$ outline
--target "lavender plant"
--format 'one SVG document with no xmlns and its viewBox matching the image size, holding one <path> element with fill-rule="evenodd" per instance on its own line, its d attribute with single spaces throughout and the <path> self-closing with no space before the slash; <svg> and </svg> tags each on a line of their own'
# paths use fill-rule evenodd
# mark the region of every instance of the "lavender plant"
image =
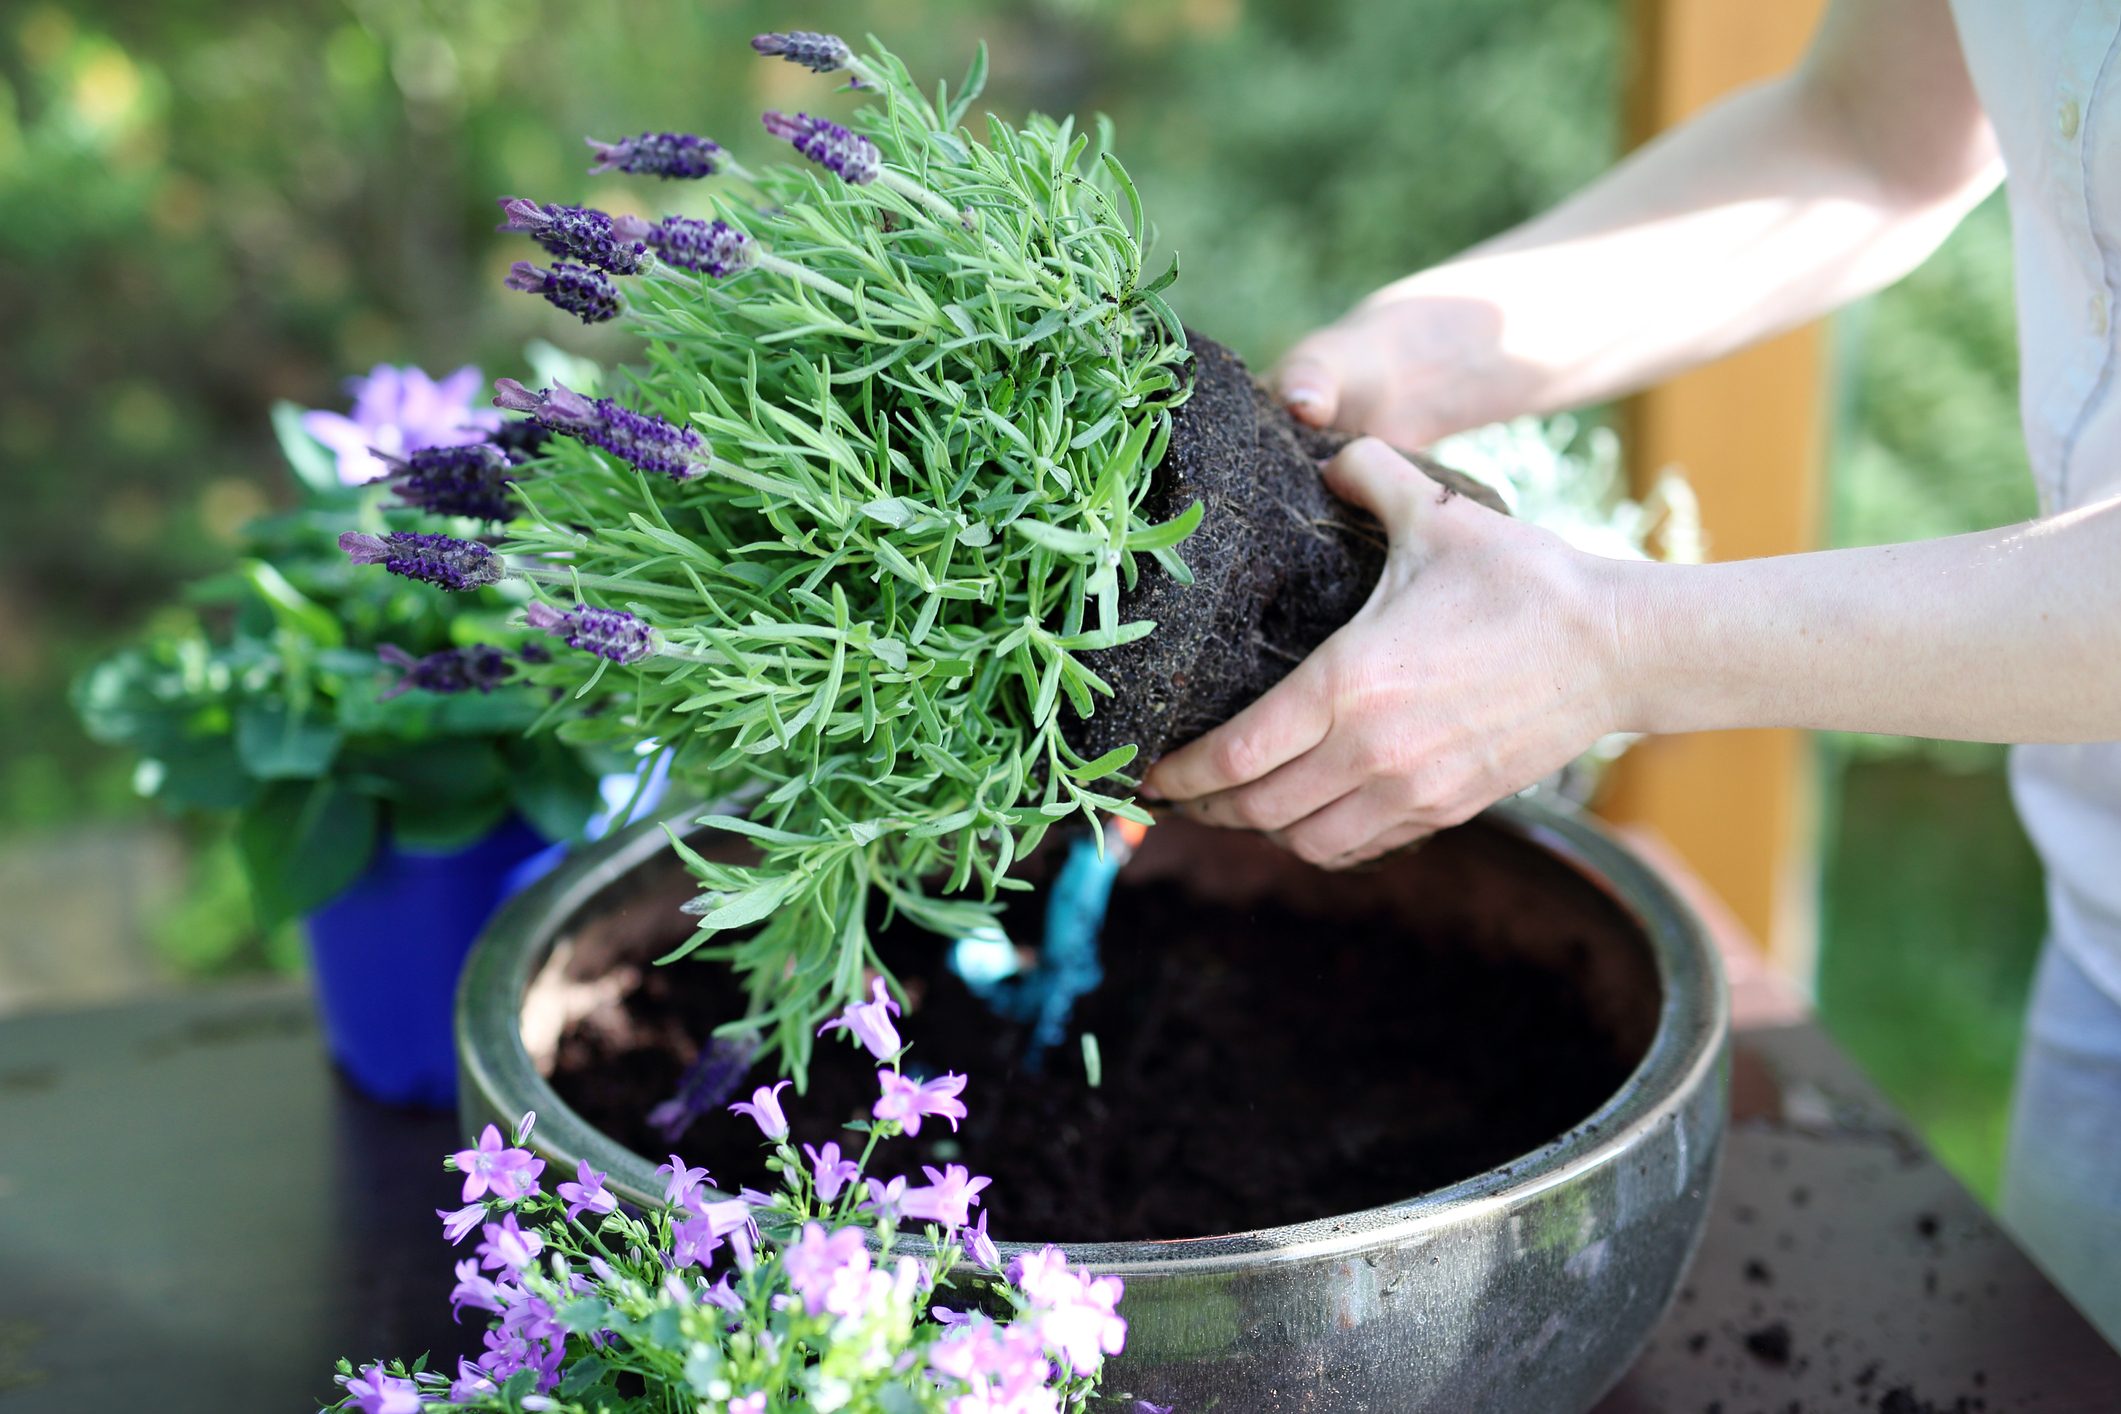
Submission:
<svg viewBox="0 0 2121 1414">
<path fill-rule="evenodd" d="M 894 912 L 950 936 L 991 929 L 1010 866 L 1060 820 L 1143 815 L 1127 795 L 1132 746 L 1084 759 L 1063 728 L 1111 692 L 1082 655 L 1146 636 L 1154 624 L 1120 621 L 1118 598 L 1148 556 L 1183 577 L 1179 549 L 1202 507 L 1152 525 L 1139 510 L 1185 389 L 1183 332 L 1160 294 L 1177 272 L 1145 280 L 1143 209 L 1101 123 L 1092 135 L 1040 117 L 1018 127 L 989 118 L 983 142 L 965 124 L 986 72 L 983 50 L 963 84 L 929 98 L 881 46 L 859 55 L 833 36 L 798 33 L 760 38 L 760 53 L 852 78 L 867 100 L 844 120 L 768 112 L 763 128 L 805 162 L 747 166 L 706 137 L 658 132 L 592 145 L 599 169 L 680 181 L 720 175 L 710 220 L 674 215 L 654 222 L 511 197 L 506 223 L 558 257 L 549 270 L 523 263 L 508 281 L 595 322 L 618 313 L 646 344 L 613 398 L 503 379 L 495 402 L 555 435 L 509 490 L 521 512 L 498 545 L 409 535 L 348 537 L 350 555 L 447 590 L 512 580 L 536 595 L 526 620 L 569 648 L 527 675 L 564 693 L 560 735 L 582 745 L 665 744 L 677 779 L 707 801 L 746 795 L 748 812 L 706 821 L 756 848 L 752 862 L 726 863 L 678 846 L 703 886 L 691 951 L 730 960 L 747 982 L 751 1012 L 724 1031 L 757 1036 L 800 1075 L 819 1023 L 875 969 L 871 925 Z"/>
<path fill-rule="evenodd" d="M 777 1191 L 719 1195 L 706 1171 L 672 1154 L 660 1203 L 630 1212 L 586 1163 L 548 1192 L 543 1161 L 526 1148 L 534 1117 L 526 1114 L 507 1139 L 492 1125 L 444 1164 L 463 1177 L 462 1208 L 437 1214 L 452 1245 L 479 1237 L 473 1256 L 457 1261 L 452 1309 L 487 1316 L 481 1355 L 459 1360 L 453 1377 L 415 1362 L 339 1363 L 340 1410 L 393 1414 L 438 1410 L 622 1414 L 694 1409 L 760 1414 L 821 1408 L 856 1414 L 1053 1414 L 1082 1409 L 1097 1391 L 1105 1359 L 1123 1348 L 1122 1281 L 1070 1266 L 1062 1250 L 1048 1245 L 1006 1260 L 988 1233 L 984 1179 L 953 1163 L 917 1182 L 870 1172 L 880 1144 L 936 1120 L 955 1125 L 965 1116 L 962 1075 L 915 1083 L 902 1070 L 903 1053 L 881 994 L 840 1018 L 846 1033 L 883 1062 L 872 1120 L 852 1126 L 862 1148 L 852 1157 L 835 1141 L 796 1148 L 773 1085 L 731 1108 L 754 1119 L 770 1149 Z M 902 1232 L 918 1223 L 924 1243 L 902 1245 Z M 1169 1414 L 1137 1401 L 1138 1414 Z"/>
</svg>

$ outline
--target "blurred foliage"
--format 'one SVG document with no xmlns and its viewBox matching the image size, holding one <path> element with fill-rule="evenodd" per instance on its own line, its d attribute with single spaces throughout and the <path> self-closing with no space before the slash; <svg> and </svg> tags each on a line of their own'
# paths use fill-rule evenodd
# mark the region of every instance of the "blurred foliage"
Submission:
<svg viewBox="0 0 2121 1414">
<path fill-rule="evenodd" d="M 0 292 L 12 322 L 0 349 L 0 470 L 13 527 L 0 586 L 0 831 L 133 807 L 123 762 L 84 743 L 62 702 L 63 683 L 182 577 L 227 561 L 237 528 L 278 496 L 266 409 L 277 398 L 330 406 L 339 376 L 385 359 L 506 371 L 528 335 L 543 332 L 597 355 L 595 340 L 498 287 L 511 252 L 492 231 L 495 194 L 637 202 L 640 191 L 585 178 L 580 136 L 679 126 L 734 134 L 768 104 L 797 105 L 808 75 L 751 58 L 746 36 L 795 23 L 882 35 L 919 72 L 957 72 L 977 35 L 994 44 L 993 108 L 1111 113 L 1130 167 L 1186 266 L 1178 304 L 1193 324 L 1261 360 L 1377 283 L 1481 239 L 1595 175 L 1615 151 L 1620 30 L 1617 0 L 823 0 L 645 0 L 625 8 L 530 0 L 32 0 L 0 10 Z M 2003 523 L 2031 509 L 2016 422 L 2006 218 L 1992 202 L 1920 274 L 1843 323 L 1845 412 L 1831 521 L 1836 539 L 1857 544 Z M 1889 791 L 1842 812 L 1827 875 L 1829 1006 L 1836 1018 L 1925 987 L 1924 969 L 2000 947 L 2006 970 L 2020 966 L 2038 910 L 2022 871 L 1962 858 L 1922 822 L 1937 803 Z M 1978 964 L 1962 970 L 1983 1014 L 1872 1032 L 1864 1059 L 1925 1056 L 1974 1103 L 2001 1107 L 1993 1056 L 2012 1034 L 2017 983 Z M 1946 815 L 1976 837 L 2016 838 L 1994 775 L 1970 777 Z M 1850 970 L 1882 919 L 1920 917 L 1928 946 L 1884 947 L 1878 970 Z M 1927 749 L 1917 773 L 1945 764 L 1993 771 L 1994 751 Z M 1943 881 L 1980 893 L 1982 908 L 1932 907 Z M 1960 1026 L 1991 1029 L 1961 1070 L 1950 1038 Z"/>
</svg>

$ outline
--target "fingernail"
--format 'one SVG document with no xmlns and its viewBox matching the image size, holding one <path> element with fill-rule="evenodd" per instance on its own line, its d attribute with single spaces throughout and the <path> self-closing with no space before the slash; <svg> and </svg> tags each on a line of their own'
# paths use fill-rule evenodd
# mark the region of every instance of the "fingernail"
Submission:
<svg viewBox="0 0 2121 1414">
<path fill-rule="evenodd" d="M 1137 795 L 1139 799 L 1161 804 L 1167 802 L 1167 798 L 1163 792 L 1151 785 L 1145 783 L 1137 788 Z"/>
<path fill-rule="evenodd" d="M 1283 395 L 1286 405 L 1292 408 L 1311 408 L 1321 405 L 1324 396 L 1316 389 L 1304 385 L 1285 389 Z"/>
</svg>

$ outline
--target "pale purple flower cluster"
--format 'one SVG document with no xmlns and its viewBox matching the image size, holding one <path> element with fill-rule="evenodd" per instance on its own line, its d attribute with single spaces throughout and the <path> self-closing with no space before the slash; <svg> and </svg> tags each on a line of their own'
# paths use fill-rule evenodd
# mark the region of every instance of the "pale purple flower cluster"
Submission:
<svg viewBox="0 0 2121 1414">
<path fill-rule="evenodd" d="M 500 419 L 490 411 L 472 405 L 482 381 L 478 368 L 466 366 L 437 381 L 417 367 L 377 364 L 365 378 L 351 378 L 346 384 L 354 399 L 350 415 L 320 409 L 305 412 L 300 419 L 304 430 L 334 453 L 339 481 L 347 485 L 363 484 L 386 474 L 390 467 L 383 457 L 406 456 L 425 448 L 474 444 L 499 427 Z"/>
<path fill-rule="evenodd" d="M 789 1136 L 789 1124 L 778 1098 L 780 1091 L 793 1083 L 784 1079 L 771 1087 L 761 1087 L 755 1090 L 751 1101 L 734 1104 L 729 1107 L 732 1112 L 747 1115 L 753 1119 L 767 1140 L 778 1144 Z"/>
<path fill-rule="evenodd" d="M 484 1128 L 475 1146 L 455 1152 L 450 1159 L 456 1170 L 464 1175 L 461 1201 L 471 1203 L 489 1194 L 504 1201 L 517 1201 L 538 1191 L 538 1178 L 546 1165 L 526 1149 L 507 1145 L 496 1126 L 488 1124 Z"/>
<path fill-rule="evenodd" d="M 610 277 L 600 270 L 566 261 L 555 261 L 549 270 L 528 261 L 516 261 L 503 282 L 509 289 L 540 295 L 557 308 L 587 323 L 606 322 L 616 317 L 621 308 L 620 295 Z"/>
<path fill-rule="evenodd" d="M 852 185 L 862 185 L 875 181 L 882 171 L 881 154 L 874 142 L 836 123 L 804 113 L 790 115 L 770 110 L 761 119 L 771 135 L 791 143 L 800 154 L 824 167 Z"/>
<path fill-rule="evenodd" d="M 1019 1257 L 1009 1266 L 1009 1280 L 1028 1297 L 1043 1344 L 1063 1354 L 1076 1375 L 1094 1374 L 1104 1357 L 1122 1350 L 1128 1325 L 1116 1312 L 1123 1293 L 1123 1282 L 1116 1276 L 1093 1276 L 1084 1269 L 1070 1267 L 1062 1249 L 1049 1245 Z"/>
<path fill-rule="evenodd" d="M 593 1169 L 587 1161 L 578 1161 L 577 1180 L 561 1182 L 556 1188 L 557 1196 L 567 1204 L 566 1217 L 571 1221 L 578 1220 L 584 1210 L 602 1217 L 617 1210 L 618 1198 L 605 1187 L 606 1174 Z"/>
<path fill-rule="evenodd" d="M 757 35 L 751 42 L 755 51 L 762 55 L 782 58 L 817 73 L 828 73 L 847 67 L 853 56 L 849 45 L 838 36 L 810 31 L 791 31 Z"/>
<path fill-rule="evenodd" d="M 819 1149 L 805 1143 L 802 1150 L 811 1163 L 812 1180 L 818 1199 L 824 1203 L 832 1203 L 850 1182 L 860 1177 L 860 1165 L 850 1159 L 843 1158 L 839 1144 L 828 1141 Z"/>
<path fill-rule="evenodd" d="M 508 682 L 515 673 L 514 663 L 504 651 L 489 644 L 443 649 L 416 658 L 396 645 L 384 644 L 377 649 L 381 663 L 398 671 L 399 679 L 379 695 L 384 702 L 416 689 L 445 695 L 473 691 L 485 694 Z"/>
<path fill-rule="evenodd" d="M 538 601 L 525 610 L 526 622 L 559 638 L 572 647 L 622 665 L 633 664 L 655 653 L 658 639 L 653 628 L 631 613 L 579 604 L 565 611 Z"/>
<path fill-rule="evenodd" d="M 951 1332 L 931 1349 L 928 1362 L 931 1375 L 966 1387 L 949 1402 L 949 1414 L 1057 1414 L 1060 1404 L 1050 1385 L 1055 1373 L 1035 1325 L 1021 1319 L 1004 1326 L 981 1314 L 958 1317 Z"/>
<path fill-rule="evenodd" d="M 616 275 L 638 274 L 648 262 L 648 224 L 639 217 L 628 215 L 613 216 L 597 209 L 554 204 L 542 204 L 526 198 L 512 197 L 499 201 L 508 220 L 496 229 L 504 232 L 528 234 L 552 255 Z"/>
<path fill-rule="evenodd" d="M 797 1241 L 786 1247 L 781 1254 L 782 1272 L 808 1315 L 858 1318 L 895 1301 L 904 1302 L 925 1282 L 920 1264 L 910 1256 L 900 1256 L 890 1273 L 873 1267 L 863 1230 L 853 1227 L 831 1230 L 815 1221 L 805 1224 Z"/>
<path fill-rule="evenodd" d="M 614 170 L 639 175 L 652 175 L 666 179 L 693 179 L 714 175 L 721 166 L 723 149 L 716 143 L 699 135 L 667 133 L 643 133 L 614 143 L 586 139 L 598 159 L 591 174 Z"/>
<path fill-rule="evenodd" d="M 378 453 L 390 468 L 386 479 L 397 498 L 396 507 L 491 521 L 505 521 L 515 513 L 508 487 L 518 476 L 515 463 L 504 449 L 488 441 L 465 445 L 421 449 L 404 458 Z"/>
<path fill-rule="evenodd" d="M 560 384 L 534 392 L 516 380 L 504 378 L 496 381 L 495 406 L 528 413 L 544 427 L 599 447 L 642 470 L 684 480 L 699 474 L 710 464 L 709 447 L 696 431 L 623 407 L 607 397 L 592 400 Z"/>
<path fill-rule="evenodd" d="M 411 1380 L 387 1375 L 380 1364 L 372 1364 L 346 1382 L 347 1394 L 360 1414 L 418 1414 L 423 1405 L 417 1388 Z"/>
<path fill-rule="evenodd" d="M 661 259 L 670 265 L 699 272 L 719 280 L 748 268 L 754 263 L 756 251 L 749 235 L 721 220 L 705 221 L 693 217 L 667 216 L 650 228 L 645 239 Z"/>
<path fill-rule="evenodd" d="M 339 536 L 338 545 L 357 564 L 382 564 L 389 572 L 452 591 L 466 591 L 493 585 L 507 573 L 505 563 L 488 545 L 439 534 L 412 532 L 391 532 L 380 536 L 361 532 L 345 532 Z"/>
</svg>

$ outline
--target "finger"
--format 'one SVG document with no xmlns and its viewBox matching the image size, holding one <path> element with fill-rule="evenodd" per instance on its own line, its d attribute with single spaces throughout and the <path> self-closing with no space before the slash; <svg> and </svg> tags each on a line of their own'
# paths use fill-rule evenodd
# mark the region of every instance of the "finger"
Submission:
<svg viewBox="0 0 2121 1414">
<path fill-rule="evenodd" d="M 1275 383 L 1284 404 L 1297 419 L 1312 427 L 1332 427 L 1340 411 L 1342 383 L 1338 361 L 1331 356 L 1326 338 L 1313 338 L 1298 345 L 1276 371 Z"/>
<path fill-rule="evenodd" d="M 1329 734 L 1323 743 L 1248 785 L 1205 795 L 1187 802 L 1183 808 L 1189 816 L 1217 826 L 1271 832 L 1281 830 L 1313 814 L 1361 784 L 1365 777 L 1355 753 L 1340 735 Z"/>
<path fill-rule="evenodd" d="M 1435 833 L 1435 828 L 1427 822 L 1409 822 L 1386 832 L 1346 855 L 1331 861 L 1323 867 L 1333 870 L 1351 869 L 1380 862 L 1427 839 Z"/>
<path fill-rule="evenodd" d="M 1151 797 L 1185 802 L 1250 783 L 1310 751 L 1324 739 L 1331 724 L 1331 702 L 1322 685 L 1323 674 L 1309 658 L 1273 688 L 1221 726 L 1158 761 L 1143 780 L 1143 791 Z"/>
<path fill-rule="evenodd" d="M 1337 497 L 1376 515 L 1397 541 L 1404 534 L 1418 533 L 1435 514 L 1441 513 L 1453 498 L 1409 460 L 1376 437 L 1363 437 L 1351 443 L 1325 464 L 1322 473 L 1327 486 Z"/>
<path fill-rule="evenodd" d="M 1428 822 L 1407 808 L 1404 796 L 1381 783 L 1375 782 L 1349 793 L 1277 835 L 1286 848 L 1308 863 L 1339 868 L 1343 861 L 1354 862 L 1386 847 L 1382 842 L 1410 828 L 1429 828 Z"/>
</svg>

